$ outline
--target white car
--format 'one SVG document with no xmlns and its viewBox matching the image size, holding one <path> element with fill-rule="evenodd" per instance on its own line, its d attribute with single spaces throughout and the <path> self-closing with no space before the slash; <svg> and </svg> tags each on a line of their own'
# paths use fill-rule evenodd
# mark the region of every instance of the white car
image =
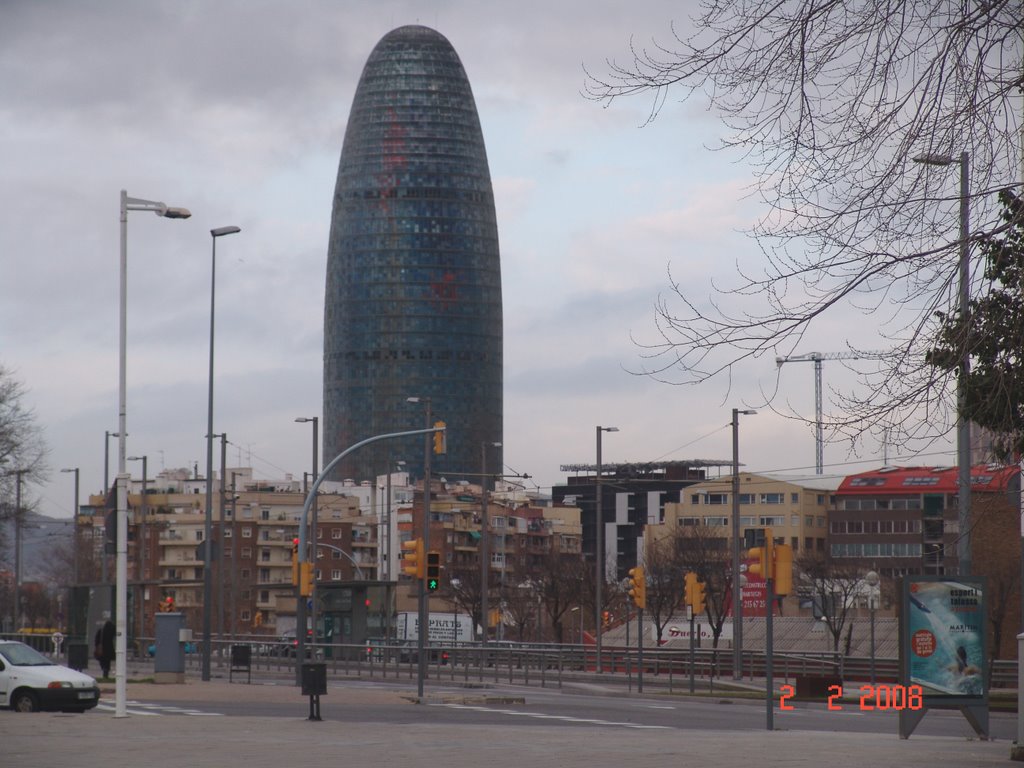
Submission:
<svg viewBox="0 0 1024 768">
<path fill-rule="evenodd" d="M 97 705 L 101 696 L 96 680 L 90 676 L 53 662 L 24 643 L 0 641 L 0 706 L 5 706 L 19 712 L 28 712 L 44 710 L 84 711 Z"/>
</svg>

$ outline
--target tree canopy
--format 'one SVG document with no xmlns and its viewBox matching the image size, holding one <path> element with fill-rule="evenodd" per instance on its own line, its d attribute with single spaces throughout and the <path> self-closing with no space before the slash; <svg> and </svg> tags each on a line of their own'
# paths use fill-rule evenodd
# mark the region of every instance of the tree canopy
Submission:
<svg viewBox="0 0 1024 768">
<path fill-rule="evenodd" d="M 1019 2 L 958 3 L 947 0 L 702 0 L 689 29 L 675 25 L 670 41 L 631 45 L 629 59 L 587 69 L 587 96 L 611 106 L 620 98 L 645 94 L 652 101 L 648 119 L 656 119 L 669 97 L 704 99 L 721 116 L 728 132 L 721 146 L 739 149 L 754 169 L 753 189 L 768 209 L 752 233 L 763 257 L 738 260 L 735 280 L 711 287 L 669 276 L 670 289 L 655 305 L 655 342 L 640 342 L 646 361 L 641 372 L 678 385 L 730 376 L 735 365 L 752 358 L 793 354 L 815 322 L 837 310 L 863 313 L 879 326 L 879 339 L 860 350 L 845 344 L 869 363 L 858 365 L 864 387 L 840 399 L 838 412 L 827 419 L 831 431 L 856 439 L 870 429 L 886 430 L 893 445 L 945 433 L 956 418 L 949 399 L 952 373 L 924 362 L 938 331 L 937 312 L 948 311 L 956 299 L 959 194 L 954 170 L 913 162 L 916 156 L 970 154 L 969 200 L 972 241 L 1001 228 L 994 192 L 1015 182 L 1021 155 L 1022 11 Z"/>
<path fill-rule="evenodd" d="M 1000 195 L 1007 228 L 1003 233 L 981 239 L 981 250 L 985 259 L 984 279 L 988 282 L 987 290 L 969 303 L 966 313 L 959 310 L 936 313 L 942 328 L 936 346 L 928 353 L 928 361 L 938 368 L 961 375 L 959 367 L 966 346 L 972 364 L 965 380 L 965 416 L 992 434 L 994 453 L 1001 459 L 1015 458 L 1024 451 L 1024 309 L 1024 203 L 1018 195 L 1006 191 Z"/>
</svg>

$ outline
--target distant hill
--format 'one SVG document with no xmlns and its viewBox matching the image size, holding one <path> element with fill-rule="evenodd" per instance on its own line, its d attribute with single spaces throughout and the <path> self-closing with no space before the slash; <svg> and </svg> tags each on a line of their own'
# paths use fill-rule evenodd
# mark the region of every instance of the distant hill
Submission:
<svg viewBox="0 0 1024 768">
<path fill-rule="evenodd" d="M 69 518 L 54 518 L 26 511 L 22 533 L 22 581 L 35 581 L 42 577 L 46 568 L 47 559 L 56 545 L 71 542 L 73 537 L 73 521 Z M 5 569 L 13 572 L 15 564 L 15 527 L 13 519 L 5 514 L 0 522 L 0 543 L 0 570 Z"/>
</svg>

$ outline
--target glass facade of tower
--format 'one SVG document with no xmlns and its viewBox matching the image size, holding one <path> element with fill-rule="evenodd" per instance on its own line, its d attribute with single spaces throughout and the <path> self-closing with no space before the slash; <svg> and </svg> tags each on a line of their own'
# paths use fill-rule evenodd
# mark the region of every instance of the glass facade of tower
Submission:
<svg viewBox="0 0 1024 768">
<path fill-rule="evenodd" d="M 456 52 L 440 33 L 422 26 L 406 26 L 389 32 L 372 51 L 357 87 L 344 140 L 334 196 L 327 269 L 324 336 L 324 464 L 355 443 L 375 435 L 418 428 L 426 424 L 422 399 L 430 398 L 433 417 L 447 422 L 447 454 L 433 458 L 433 469 L 449 478 L 480 473 L 481 445 L 502 440 L 502 315 L 500 264 L 493 194 L 481 129 L 470 85 Z M 331 475 L 333 479 L 372 479 L 400 459 L 415 478 L 423 476 L 423 438 L 407 438 L 374 443 L 348 456 Z M 492 471 L 501 467 L 501 448 L 489 448 L 487 462 Z M 406 402 L 409 397 L 422 398 L 419 405 Z"/>
</svg>

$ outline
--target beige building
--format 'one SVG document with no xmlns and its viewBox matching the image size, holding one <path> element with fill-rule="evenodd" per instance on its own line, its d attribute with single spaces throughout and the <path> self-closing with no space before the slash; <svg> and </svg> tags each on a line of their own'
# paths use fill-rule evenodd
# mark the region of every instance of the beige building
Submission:
<svg viewBox="0 0 1024 768">
<path fill-rule="evenodd" d="M 739 479 L 739 522 L 741 537 L 746 530 L 771 527 L 773 537 L 793 546 L 794 556 L 807 551 L 826 553 L 829 511 L 834 507 L 834 495 L 843 478 L 817 475 L 792 477 L 741 473 Z M 731 531 L 733 507 L 733 477 L 728 476 L 701 482 L 685 488 L 680 494 L 680 503 L 665 503 L 665 527 L 686 526 L 723 527 Z"/>
</svg>

